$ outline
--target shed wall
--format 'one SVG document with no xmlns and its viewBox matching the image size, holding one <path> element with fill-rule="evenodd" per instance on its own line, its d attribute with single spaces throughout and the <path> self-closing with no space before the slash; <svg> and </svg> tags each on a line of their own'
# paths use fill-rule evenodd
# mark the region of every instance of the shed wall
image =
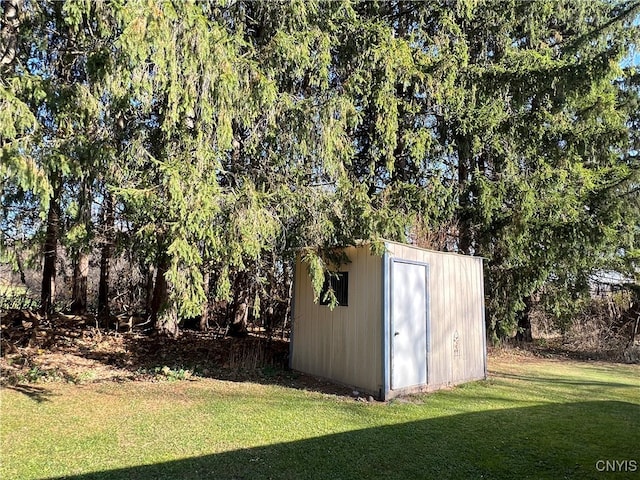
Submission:
<svg viewBox="0 0 640 480">
<path fill-rule="evenodd" d="M 344 251 L 352 262 L 339 267 L 339 271 L 349 272 L 348 306 L 338 306 L 332 309 L 314 302 L 311 282 L 306 265 L 298 258 L 296 262 L 294 303 L 293 338 L 291 353 L 291 368 L 331 379 L 375 393 L 382 387 L 382 339 L 382 259 L 370 253 L 369 245 L 358 247 L 349 247 Z"/>
<path fill-rule="evenodd" d="M 428 321 L 429 325 L 429 334 L 427 350 L 428 388 L 434 389 L 444 385 L 454 384 L 485 377 L 486 348 L 485 343 L 482 259 L 473 257 L 429 251 L 388 241 L 387 247 L 389 259 L 397 258 L 429 264 L 429 283 L 428 287 L 429 303 Z"/>
</svg>

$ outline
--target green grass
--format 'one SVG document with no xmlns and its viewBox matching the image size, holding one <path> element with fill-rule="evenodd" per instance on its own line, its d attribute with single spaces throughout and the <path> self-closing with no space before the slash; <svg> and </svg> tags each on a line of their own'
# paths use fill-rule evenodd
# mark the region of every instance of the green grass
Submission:
<svg viewBox="0 0 640 480">
<path fill-rule="evenodd" d="M 42 384 L 2 389 L 0 479 L 70 478 L 79 480 L 100 479 L 366 479 L 370 478 L 401 479 L 485 479 L 640 478 L 640 367 L 502 357 L 490 359 L 491 379 L 436 393 L 385 403 L 362 403 L 334 396 L 273 385 L 227 382 L 209 379 L 162 383 Z M 598 460 L 626 462 L 626 472 L 599 472 L 595 467 Z"/>
</svg>

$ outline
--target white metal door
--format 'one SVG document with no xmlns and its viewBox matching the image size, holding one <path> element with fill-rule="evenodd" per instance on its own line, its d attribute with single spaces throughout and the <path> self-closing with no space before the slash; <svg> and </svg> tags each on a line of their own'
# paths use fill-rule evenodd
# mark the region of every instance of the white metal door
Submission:
<svg viewBox="0 0 640 480">
<path fill-rule="evenodd" d="M 425 384 L 427 380 L 427 266 L 423 264 L 408 263 L 400 261 L 393 261 L 391 276 L 391 321 L 391 388 L 395 389 Z"/>
</svg>

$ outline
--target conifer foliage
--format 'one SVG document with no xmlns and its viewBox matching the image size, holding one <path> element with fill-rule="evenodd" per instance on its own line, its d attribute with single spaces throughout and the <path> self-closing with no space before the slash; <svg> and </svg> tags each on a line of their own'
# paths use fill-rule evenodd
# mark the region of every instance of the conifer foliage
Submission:
<svg viewBox="0 0 640 480">
<path fill-rule="evenodd" d="M 124 253 L 146 273 L 147 311 L 158 331 L 176 335 L 180 319 L 207 315 L 212 302 L 224 302 L 231 329 L 241 334 L 248 318 L 274 311 L 274 299 L 288 295 L 292 258 L 301 251 L 319 294 L 323 280 L 327 249 L 361 240 L 409 240 L 419 230 L 441 240 L 434 247 L 486 257 L 488 328 L 495 339 L 526 333 L 530 299 L 547 295 L 555 309 L 584 291 L 593 272 L 610 269 L 636 276 L 638 224 L 638 73 L 630 55 L 638 41 L 640 2 L 480 1 L 476 0 L 405 2 L 238 1 L 198 2 L 139 0 L 112 2 L 1 0 L 0 5 L 0 148 L 3 216 L 0 220 L 2 260 L 20 268 L 18 250 L 38 247 L 43 261 L 42 308 L 46 314 L 55 307 L 56 251 L 64 249 L 74 261 L 74 305 L 81 310 L 94 301 L 86 298 L 86 272 L 89 255 L 101 256 L 100 311 L 108 314 L 110 258 Z"/>
</svg>

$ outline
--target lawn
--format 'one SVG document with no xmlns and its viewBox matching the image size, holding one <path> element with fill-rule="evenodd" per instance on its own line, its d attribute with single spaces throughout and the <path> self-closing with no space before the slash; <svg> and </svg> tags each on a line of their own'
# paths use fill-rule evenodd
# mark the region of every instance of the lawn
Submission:
<svg viewBox="0 0 640 480">
<path fill-rule="evenodd" d="M 45 383 L 2 389 L 0 479 L 68 478 L 78 480 L 101 479 L 403 479 L 487 479 L 640 478 L 640 366 L 564 361 L 510 355 L 490 357 L 490 379 L 445 391 L 382 403 L 357 402 L 349 398 L 269 384 L 229 382 L 211 379 L 165 382 L 109 382 L 85 384 Z"/>
</svg>

